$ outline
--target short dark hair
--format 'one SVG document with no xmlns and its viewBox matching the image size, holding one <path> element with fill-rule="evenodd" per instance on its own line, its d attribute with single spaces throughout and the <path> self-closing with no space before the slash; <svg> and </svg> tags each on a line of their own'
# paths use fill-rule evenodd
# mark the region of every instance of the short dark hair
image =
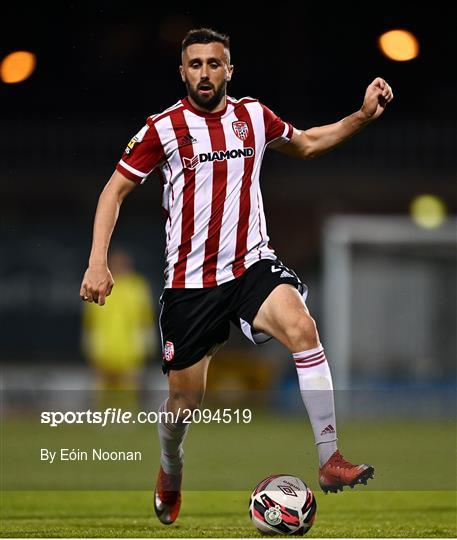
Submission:
<svg viewBox="0 0 457 540">
<path fill-rule="evenodd" d="M 205 44 L 214 42 L 218 42 L 223 44 L 226 49 L 230 49 L 230 40 L 229 36 L 218 32 L 210 28 L 200 28 L 196 29 L 192 29 L 187 33 L 182 42 L 182 52 L 189 46 L 195 44 Z"/>
</svg>

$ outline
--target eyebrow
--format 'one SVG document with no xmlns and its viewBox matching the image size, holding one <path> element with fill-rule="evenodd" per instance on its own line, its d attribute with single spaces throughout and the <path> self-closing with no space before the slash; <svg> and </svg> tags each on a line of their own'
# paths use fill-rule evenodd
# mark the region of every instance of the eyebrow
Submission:
<svg viewBox="0 0 457 540">
<path fill-rule="evenodd" d="M 211 57 L 206 60 L 208 63 L 213 62 L 224 63 L 222 62 L 224 61 L 219 58 L 213 57 Z M 200 57 L 196 57 L 188 60 L 188 62 L 189 64 L 197 61 L 202 62 L 202 60 Z"/>
</svg>

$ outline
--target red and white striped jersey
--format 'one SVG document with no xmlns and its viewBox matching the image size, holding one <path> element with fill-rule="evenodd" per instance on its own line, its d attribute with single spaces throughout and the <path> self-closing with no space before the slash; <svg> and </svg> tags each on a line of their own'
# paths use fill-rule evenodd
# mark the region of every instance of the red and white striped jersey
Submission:
<svg viewBox="0 0 457 540">
<path fill-rule="evenodd" d="M 260 259 L 276 259 L 275 253 L 269 245 L 259 179 L 263 155 L 268 145 L 274 141 L 291 139 L 293 127 L 282 120 L 257 100 L 249 97 L 238 100 L 227 97 L 226 109 L 215 113 L 205 113 L 194 108 L 186 97 L 161 113 L 149 117 L 145 126 L 131 139 L 117 167 L 124 176 L 138 183 L 143 183 L 150 173 L 157 167 L 163 182 L 163 207 L 166 213 L 166 255 L 165 288 L 193 288 L 212 287 L 241 276 L 247 268 Z"/>
</svg>

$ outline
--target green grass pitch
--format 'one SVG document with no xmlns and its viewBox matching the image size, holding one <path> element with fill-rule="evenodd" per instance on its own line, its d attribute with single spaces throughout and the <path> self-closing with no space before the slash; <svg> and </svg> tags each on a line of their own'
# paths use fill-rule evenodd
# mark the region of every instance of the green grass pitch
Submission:
<svg viewBox="0 0 457 540">
<path fill-rule="evenodd" d="M 255 422 L 246 426 L 193 425 L 185 444 L 186 456 L 183 505 L 178 521 L 170 526 L 162 526 L 154 516 L 152 496 L 159 454 L 154 425 L 131 430 L 117 429 L 106 431 L 91 428 L 56 430 L 38 427 L 36 421 L 20 417 L 8 418 L 2 428 L 0 537 L 260 537 L 248 517 L 249 492 L 265 475 L 282 473 L 299 475 L 314 490 L 318 505 L 316 521 L 307 537 L 457 537 L 456 460 L 456 427 L 453 421 L 401 421 L 353 422 L 340 425 L 339 443 L 346 457 L 358 462 L 366 459 L 376 467 L 375 480 L 342 493 L 325 495 L 318 489 L 316 454 L 309 426 L 304 419 L 259 416 Z M 82 448 L 93 446 L 115 448 L 122 444 L 145 450 L 143 461 L 133 464 L 40 464 L 39 449 L 44 443 L 48 448 L 71 447 L 76 443 Z"/>
<path fill-rule="evenodd" d="M 2 495 L 1 537 L 204 537 L 260 537 L 250 522 L 247 509 L 249 492 L 185 492 L 181 514 L 177 522 L 170 526 L 163 526 L 155 518 L 152 507 L 152 494 L 147 492 L 7 492 Z M 457 533 L 456 520 L 456 492 L 365 492 L 361 490 L 327 495 L 317 493 L 318 509 L 315 524 L 306 537 L 455 537 Z"/>
</svg>

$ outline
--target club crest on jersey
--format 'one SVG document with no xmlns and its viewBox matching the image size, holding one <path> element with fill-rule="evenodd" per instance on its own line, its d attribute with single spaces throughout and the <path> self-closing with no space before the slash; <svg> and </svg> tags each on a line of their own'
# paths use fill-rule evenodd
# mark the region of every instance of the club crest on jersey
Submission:
<svg viewBox="0 0 457 540">
<path fill-rule="evenodd" d="M 246 122 L 242 121 L 236 121 L 232 122 L 232 127 L 235 134 L 239 139 L 243 140 L 243 141 L 247 139 L 249 131 L 248 125 Z"/>
<path fill-rule="evenodd" d="M 163 359 L 166 361 L 170 362 L 174 357 L 174 346 L 173 342 L 169 341 L 166 341 L 164 345 L 163 352 Z"/>
</svg>

